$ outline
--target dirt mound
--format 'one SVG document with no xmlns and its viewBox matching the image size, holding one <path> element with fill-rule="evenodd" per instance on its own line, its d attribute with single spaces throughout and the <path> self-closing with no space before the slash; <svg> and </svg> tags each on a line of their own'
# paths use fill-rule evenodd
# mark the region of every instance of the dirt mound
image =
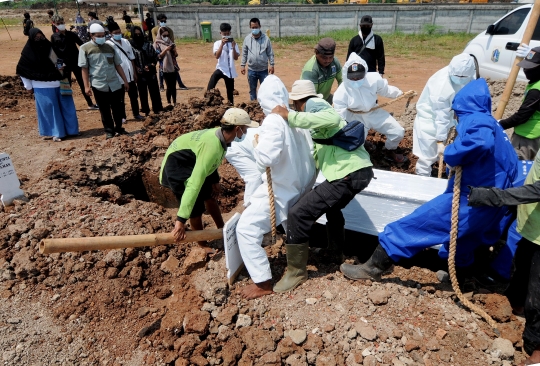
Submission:
<svg viewBox="0 0 540 366">
<path fill-rule="evenodd" d="M 25 89 L 20 78 L 16 76 L 6 76 L 0 75 L 0 109 L 12 109 L 16 108 L 19 103 L 19 99 L 33 99 L 33 94 Z"/>
</svg>

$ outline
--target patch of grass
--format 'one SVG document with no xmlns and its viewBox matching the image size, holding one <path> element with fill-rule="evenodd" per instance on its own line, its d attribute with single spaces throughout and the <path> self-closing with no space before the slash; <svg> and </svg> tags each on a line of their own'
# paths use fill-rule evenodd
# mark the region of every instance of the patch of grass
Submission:
<svg viewBox="0 0 540 366">
<path fill-rule="evenodd" d="M 19 18 L 4 18 L 2 17 L 3 22 L 7 25 L 9 26 L 12 25 L 18 25 L 22 26 L 22 18 L 23 20 L 22 14 L 19 20 Z M 3 26 L 3 23 L 0 23 L 0 26 Z"/>
</svg>

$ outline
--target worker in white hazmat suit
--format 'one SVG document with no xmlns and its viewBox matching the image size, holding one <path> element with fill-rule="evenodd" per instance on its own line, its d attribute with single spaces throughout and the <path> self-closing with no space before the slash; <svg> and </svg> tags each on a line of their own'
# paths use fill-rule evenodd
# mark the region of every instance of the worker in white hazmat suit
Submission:
<svg viewBox="0 0 540 366">
<path fill-rule="evenodd" d="M 365 127 L 366 138 L 370 128 L 371 128 L 387 137 L 385 144 L 387 159 L 397 163 L 405 163 L 408 159 L 401 154 L 397 154 L 396 150 L 400 142 L 404 136 L 404 128 L 394 119 L 392 115 L 383 109 L 377 109 L 371 112 L 367 112 L 377 106 L 377 100 L 378 96 L 390 98 L 396 98 L 403 94 L 401 90 L 394 86 L 389 85 L 387 80 L 382 78 L 378 72 L 367 72 L 368 67 L 365 61 L 353 51 L 342 69 L 343 78 L 343 82 L 334 94 L 333 103 L 334 107 L 341 117 L 348 122 L 356 120 L 362 122 Z M 368 113 L 354 113 L 349 110 L 366 112 Z"/>
<path fill-rule="evenodd" d="M 281 224 L 286 230 L 286 222 L 288 211 L 298 200 L 305 193 L 311 189 L 315 179 L 315 163 L 313 157 L 313 145 L 309 131 L 295 128 L 290 128 L 287 122 L 277 114 L 270 114 L 272 109 L 279 105 L 288 105 L 289 97 L 285 86 L 277 76 L 269 75 L 260 86 L 258 100 L 266 116 L 262 124 L 258 129 L 257 139 L 253 140 L 253 154 L 256 165 L 259 172 L 260 184 L 248 197 L 249 202 L 238 223 L 236 231 L 240 251 L 245 265 L 254 283 L 244 288 L 241 293 L 244 298 L 251 299 L 272 293 L 272 277 L 269 262 L 265 251 L 261 246 L 264 234 L 271 231 L 269 198 L 266 174 L 266 166 L 271 168 L 272 185 L 275 197 L 276 225 Z M 253 176 L 251 168 L 244 167 L 245 176 Z"/>
<path fill-rule="evenodd" d="M 251 197 L 258 187 L 263 183 L 261 173 L 258 169 L 257 166 L 253 150 L 254 150 L 253 144 L 254 136 L 259 134 L 259 127 L 247 129 L 246 136 L 242 141 L 238 142 L 234 141 L 227 150 L 225 157 L 229 163 L 233 165 L 245 183 L 244 200 L 244 206 L 247 207 Z"/>
<path fill-rule="evenodd" d="M 413 129 L 413 152 L 418 158 L 416 165 L 416 175 L 431 176 L 432 166 L 438 159 L 440 153 L 444 153 L 445 145 L 450 128 L 456 125 L 453 112 L 451 108 L 455 94 L 463 88 L 466 84 L 475 79 L 476 71 L 473 57 L 465 53 L 454 56 L 449 65 L 438 71 L 430 77 L 416 105 L 417 111 Z"/>
</svg>

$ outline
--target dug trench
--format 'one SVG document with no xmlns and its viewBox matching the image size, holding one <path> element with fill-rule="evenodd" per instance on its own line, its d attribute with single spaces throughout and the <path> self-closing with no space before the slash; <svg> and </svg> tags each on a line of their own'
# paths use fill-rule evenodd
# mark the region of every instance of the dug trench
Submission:
<svg viewBox="0 0 540 366">
<path fill-rule="evenodd" d="M 62 148 L 37 182 L 22 181 L 30 202 L 19 201 L 10 209 L 0 213 L 0 273 L 0 340 L 4 361 L 13 364 L 54 363 L 89 365 L 236 365 L 357 365 L 398 364 L 417 365 L 507 365 L 512 360 L 520 361 L 522 322 L 512 314 L 506 298 L 479 288 L 472 298 L 502 323 L 501 332 L 518 350 L 515 354 L 492 345 L 495 334 L 481 319 L 456 304 L 450 285 L 439 281 L 434 272 L 440 265 L 430 255 L 398 267 L 380 283 L 355 283 L 342 278 L 336 263 L 319 258 L 313 251 L 308 264 L 310 280 L 289 294 L 276 294 L 254 301 L 241 300 L 235 289 L 249 283 L 245 270 L 234 287 L 227 286 L 224 256 L 219 254 L 207 261 L 204 253 L 192 244 L 118 250 L 40 255 L 37 250 L 38 242 L 45 237 L 76 237 L 142 234 L 171 231 L 177 205 L 174 196 L 158 183 L 159 168 L 166 149 L 175 137 L 192 130 L 217 126 L 226 109 L 217 90 L 202 98 L 194 98 L 169 112 L 146 119 L 141 133 L 105 141 L 92 137 L 83 149 L 69 146 Z M 242 202 L 243 183 L 232 166 L 225 162 L 219 169 L 223 191 L 219 203 L 226 217 L 239 210 Z M 403 167 L 391 166 L 377 153 L 372 156 L 375 167 L 410 173 L 414 170 L 414 157 L 411 152 L 414 113 L 413 108 L 398 118 L 408 131 L 399 149 L 412 161 Z M 347 253 L 363 261 L 371 254 L 377 238 L 347 232 Z M 279 279 L 286 266 L 284 245 L 266 246 L 274 279 Z M 256 103 L 239 105 L 248 111 L 252 119 L 261 121 L 264 116 Z M 312 239 L 314 246 L 324 247 L 325 231 L 317 228 Z M 374 134 L 367 137 L 381 150 L 385 137 Z M 205 226 L 212 227 L 212 219 L 204 215 Z M 223 243 L 215 240 L 211 245 L 221 249 Z M 14 308 L 29 316 L 19 318 Z"/>
</svg>

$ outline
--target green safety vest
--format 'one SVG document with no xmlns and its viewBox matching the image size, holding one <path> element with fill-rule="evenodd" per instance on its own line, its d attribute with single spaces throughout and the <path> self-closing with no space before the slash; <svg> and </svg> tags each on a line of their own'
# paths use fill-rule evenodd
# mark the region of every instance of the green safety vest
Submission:
<svg viewBox="0 0 540 366">
<path fill-rule="evenodd" d="M 540 137 L 540 111 L 535 111 L 531 118 L 525 123 L 515 127 L 513 132 L 523 137 L 530 139 L 535 139 Z M 532 84 L 528 84 L 525 91 L 524 100 L 528 91 L 532 89 L 540 90 L 540 80 Z"/>
<path fill-rule="evenodd" d="M 539 203 L 523 204 L 518 206 L 518 215 L 517 222 L 518 220 L 517 230 L 524 238 L 536 244 L 540 244 L 540 201 Z M 532 167 L 526 179 L 525 184 L 532 184 L 539 180 L 540 180 L 540 154 L 537 154 Z"/>
</svg>

